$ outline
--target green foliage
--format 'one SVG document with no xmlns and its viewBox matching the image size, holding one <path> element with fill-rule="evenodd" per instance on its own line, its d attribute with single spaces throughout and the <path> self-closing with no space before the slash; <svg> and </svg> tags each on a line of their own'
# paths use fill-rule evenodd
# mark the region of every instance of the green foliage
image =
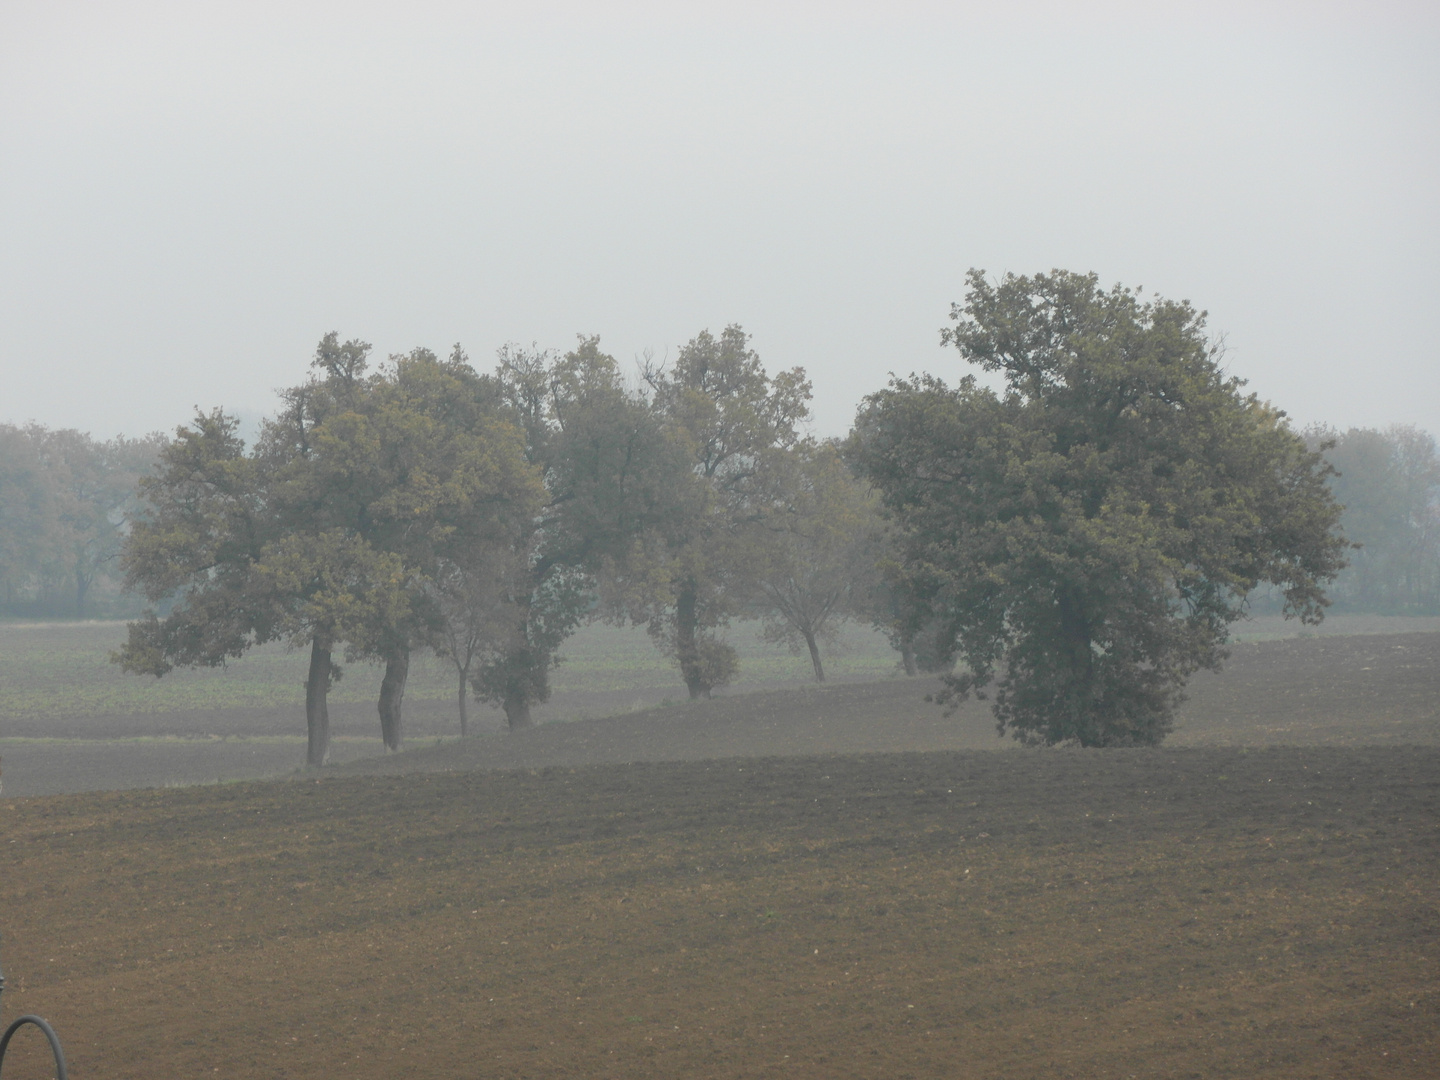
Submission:
<svg viewBox="0 0 1440 1080">
<path fill-rule="evenodd" d="M 136 509 L 135 490 L 138 479 L 148 471 L 165 439 L 160 436 L 100 441 L 73 429 L 51 430 L 32 423 L 23 428 L 0 424 L 0 605 L 12 612 L 82 616 L 122 604 L 115 564 L 123 539 L 127 515 Z"/>
<path fill-rule="evenodd" d="M 274 605 L 273 631 L 296 646 L 317 636 L 317 630 L 327 641 L 351 643 L 358 651 L 374 652 L 373 644 L 384 631 L 410 617 L 407 567 L 397 553 L 377 550 L 362 537 L 336 528 L 314 533 L 290 532 L 266 547 L 253 569 L 257 590 Z"/>
<path fill-rule="evenodd" d="M 439 658 L 451 661 L 458 675 L 457 702 L 462 736 L 468 734 L 468 695 L 472 669 L 481 658 L 491 661 L 511 651 L 524 613 L 519 599 L 526 591 L 524 583 L 529 571 L 524 552 L 516 545 L 478 542 L 437 561 L 433 575 L 425 585 L 429 617 L 426 628 L 427 643 Z"/>
<path fill-rule="evenodd" d="M 1344 433 L 1320 426 L 1304 432 L 1311 448 L 1321 450 L 1334 470 L 1330 483 L 1336 498 L 1345 508 L 1342 523 L 1346 536 L 1358 545 L 1349 565 L 1336 580 L 1330 594 L 1338 604 L 1349 610 L 1394 613 L 1440 613 L 1440 459 L 1433 436 L 1410 426 L 1393 426 L 1385 430 L 1351 428 Z"/>
<path fill-rule="evenodd" d="M 882 551 L 871 574 L 866 577 L 867 588 L 859 600 L 860 608 L 875 628 L 885 634 L 894 650 L 901 654 L 901 667 L 907 675 L 948 672 L 954 665 L 956 650 L 953 635 L 947 635 L 942 624 L 930 609 L 929 599 L 937 594 L 939 587 L 934 575 L 921 567 L 905 567 L 898 557 L 898 539 L 892 526 L 881 537 Z"/>
<path fill-rule="evenodd" d="M 504 602 L 511 615 L 511 632 L 483 655 L 471 682 L 478 697 L 502 706 L 512 727 L 529 723 L 530 707 L 548 699 L 550 670 L 559 662 L 558 648 L 595 608 L 598 580 L 624 559 L 637 539 L 659 528 L 676 513 L 677 479 L 683 480 L 683 462 L 667 438 L 652 403 L 626 386 L 614 359 L 600 350 L 598 337 L 581 337 L 575 349 L 561 356 L 511 346 L 502 350 L 496 376 L 500 395 L 523 429 L 526 459 L 544 476 L 543 506 L 516 535 Z"/>
<path fill-rule="evenodd" d="M 844 620 L 861 613 L 878 583 L 878 566 L 886 543 L 876 492 L 854 476 L 832 443 L 801 443 L 792 456 L 792 472 L 788 482 L 787 512 L 773 523 L 776 533 L 762 553 L 766 560 L 757 582 L 765 603 L 765 636 L 770 642 L 787 644 L 795 651 L 806 648 L 817 682 L 825 679 L 820 643 L 832 643 Z"/>
<path fill-rule="evenodd" d="M 174 602 L 163 621 L 153 608 L 128 628 L 128 640 L 113 657 L 125 671 L 162 676 L 177 666 L 216 666 L 243 654 L 252 644 L 279 637 L 277 607 L 261 588 L 253 572 L 267 545 L 280 535 L 265 504 L 260 469 L 237 434 L 238 421 L 218 410 L 197 415 L 193 426 L 177 429 L 176 438 L 162 450 L 154 473 L 139 484 L 145 511 L 134 521 L 121 558 L 127 587 L 144 595 L 151 603 Z"/>
<path fill-rule="evenodd" d="M 786 507 L 793 452 L 802 439 L 797 426 L 808 416 L 809 384 L 800 368 L 768 376 L 742 328 L 731 324 L 717 339 L 706 330 L 682 348 L 673 368 L 649 368 L 646 373 L 668 443 L 681 449 L 685 470 L 665 469 L 672 513 L 646 532 L 613 567 L 620 607 L 635 621 L 645 623 L 656 644 L 675 657 L 692 698 L 707 696 L 737 672 L 739 660 L 715 632 L 760 597 L 758 578 Z"/>
<path fill-rule="evenodd" d="M 5 600 L 12 603 L 15 596 L 41 569 L 50 540 L 57 528 L 55 498 L 38 449 L 25 431 L 10 425 L 0 425 L 0 582 L 6 590 Z"/>
<path fill-rule="evenodd" d="M 135 523 L 124 557 L 128 580 L 154 602 L 175 601 L 163 620 L 154 611 L 130 626 L 130 638 L 115 658 L 127 670 L 163 675 L 174 666 L 213 666 L 276 637 L 313 646 L 307 696 L 312 763 L 322 762 L 328 742 L 325 693 L 339 674 L 330 650 L 344 642 L 350 659 L 380 658 L 388 667 L 381 697 L 382 730 L 391 749 L 400 746 L 399 708 L 413 644 L 424 642 L 440 616 L 432 583 L 462 555 L 480 546 L 509 543 L 534 513 L 541 494 L 539 478 L 524 457 L 519 427 L 507 420 L 496 386 L 474 373 L 459 348 L 445 363 L 421 348 L 367 375 L 369 345 L 330 334 L 320 342 L 314 363 L 319 376 L 284 393 L 282 413 L 265 423 L 256 450 L 246 453 L 233 420 L 218 412 L 200 417 L 163 451 L 160 470 L 141 487 L 150 511 Z"/>
<path fill-rule="evenodd" d="M 897 522 L 909 593 L 967 663 L 967 670 L 947 677 L 946 698 L 959 699 L 996 681 L 995 711 L 1000 727 L 1027 742 L 1141 746 L 1163 740 L 1191 673 L 1220 666 L 1228 625 L 1243 614 L 1245 598 L 1260 581 L 1276 585 L 1288 613 L 1315 623 L 1326 602 L 1321 588 L 1344 564 L 1345 543 L 1335 529 L 1340 510 L 1327 489 L 1324 463 L 1269 405 L 1241 392 L 1241 381 L 1227 377 L 1204 333 L 1204 316 L 1183 302 L 1143 301 L 1130 289 L 1100 290 L 1095 276 L 1066 273 L 1005 278 L 996 286 L 972 270 L 966 305 L 956 305 L 944 337 L 968 361 L 1005 379 L 999 394 L 966 377 L 953 389 L 931 376 L 896 381 L 863 403 L 850 448 Z"/>
</svg>

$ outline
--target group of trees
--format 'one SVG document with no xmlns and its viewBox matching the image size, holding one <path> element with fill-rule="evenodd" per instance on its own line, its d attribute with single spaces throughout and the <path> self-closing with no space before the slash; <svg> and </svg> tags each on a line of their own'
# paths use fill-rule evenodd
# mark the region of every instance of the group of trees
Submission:
<svg viewBox="0 0 1440 1080">
<path fill-rule="evenodd" d="M 806 652 L 823 680 L 822 645 L 846 618 L 866 618 L 890 637 L 906 670 L 942 673 L 941 702 L 992 694 L 999 727 L 1027 743 L 1133 747 L 1163 740 L 1192 673 L 1221 665 L 1228 629 L 1266 585 L 1289 615 L 1317 622 L 1353 547 L 1339 529 L 1343 500 L 1376 524 L 1351 572 L 1356 588 L 1434 597 L 1435 565 L 1415 553 L 1435 547 L 1435 446 L 1413 431 L 1296 434 L 1281 413 L 1224 372 L 1201 311 L 1064 271 L 992 282 L 976 271 L 943 339 L 1001 387 L 966 376 L 954 387 L 930 376 L 899 379 L 864 400 L 848 441 L 819 443 L 803 434 L 810 388 L 801 369 L 768 375 L 739 326 L 696 336 L 669 365 L 644 364 L 632 383 L 592 337 L 564 355 L 507 347 L 492 375 L 476 373 L 458 346 L 446 361 L 421 348 L 369 370 L 369 345 L 328 335 L 318 347 L 310 380 L 282 394 L 282 408 L 247 450 L 225 413 L 204 414 L 161 449 L 123 554 L 127 583 L 167 609 L 135 622 L 117 658 L 128 670 L 161 675 L 177 664 L 215 664 L 276 638 L 310 648 L 307 700 L 311 764 L 323 764 L 329 746 L 325 694 L 342 669 L 335 655 L 384 663 L 379 710 L 386 746 L 401 745 L 401 705 L 412 651 L 426 647 L 454 662 L 463 731 L 469 694 L 500 707 L 514 728 L 546 697 L 561 643 L 587 618 L 640 624 L 674 661 L 692 697 L 706 697 L 738 669 L 722 630 L 732 618 L 763 618 L 768 639 Z"/>
<path fill-rule="evenodd" d="M 324 763 L 329 749 L 327 693 L 342 671 L 333 653 L 342 645 L 351 658 L 384 662 L 379 715 L 387 745 L 399 746 L 401 706 L 411 650 L 430 623 L 424 583 L 461 547 L 504 542 L 534 510 L 540 495 L 524 461 L 520 436 L 513 426 L 489 419 L 495 394 L 476 379 L 461 355 L 444 362 L 424 350 L 394 359 L 385 372 L 368 375 L 368 346 L 331 335 L 317 349 L 314 378 L 282 394 L 282 410 L 263 424 L 254 448 L 247 451 L 234 419 L 217 410 L 180 429 L 140 488 L 146 510 L 135 519 L 123 556 L 127 585 L 170 610 L 135 621 L 117 658 L 127 670 L 162 675 L 177 665 L 217 665 L 257 644 L 279 639 L 310 648 L 306 701 L 310 762 Z"/>
<path fill-rule="evenodd" d="M 502 708 L 512 728 L 528 723 L 532 706 L 546 699 L 559 645 L 588 617 L 639 623 L 674 658 L 692 697 L 704 697 L 734 674 L 737 658 L 718 633 L 733 616 L 766 615 L 776 638 L 795 637 L 809 646 L 817 677 L 823 677 L 818 645 L 863 595 L 864 546 L 879 532 L 873 501 L 830 447 L 802 436 L 810 387 L 799 369 L 768 376 L 739 326 L 719 334 L 700 333 L 669 366 L 646 365 L 633 386 L 592 337 L 564 355 L 506 347 L 493 374 L 479 375 L 458 346 L 446 361 L 421 348 L 370 370 L 369 345 L 327 334 L 317 350 L 309 380 L 289 390 L 251 449 L 238 437 L 236 420 L 219 411 L 199 416 L 161 450 L 156 468 L 139 483 L 145 509 L 135 516 L 123 557 L 127 583 L 157 605 L 134 624 L 116 658 L 126 670 L 160 676 L 178 665 L 216 665 L 266 641 L 282 640 L 311 651 L 306 690 L 310 764 L 325 762 L 329 744 L 326 694 L 347 661 L 370 660 L 385 665 L 378 706 L 386 746 L 401 746 L 403 692 L 413 650 L 429 647 L 455 664 L 463 731 L 469 694 Z"/>
<path fill-rule="evenodd" d="M 1412 426 L 1393 426 L 1384 430 L 1353 428 L 1343 432 L 1316 426 L 1304 432 L 1310 448 L 1320 450 L 1334 470 L 1330 482 L 1336 498 L 1345 508 L 1342 525 L 1345 536 L 1359 546 L 1350 555 L 1350 565 L 1339 574 L 1328 593 L 1340 609 L 1395 614 L 1440 614 L 1440 461 L 1434 437 Z"/>
<path fill-rule="evenodd" d="M 111 614 L 123 603 L 117 560 L 125 533 L 127 515 L 137 508 L 136 481 L 148 471 L 165 440 L 161 435 L 100 441 L 71 429 L 52 430 L 35 424 L 20 427 L 0 423 L 0 608 L 10 614 L 82 617 L 94 614 Z"/>
</svg>

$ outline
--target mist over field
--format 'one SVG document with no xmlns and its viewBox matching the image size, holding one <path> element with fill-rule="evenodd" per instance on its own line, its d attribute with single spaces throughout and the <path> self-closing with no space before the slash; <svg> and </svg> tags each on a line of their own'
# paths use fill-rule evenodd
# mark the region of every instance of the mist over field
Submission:
<svg viewBox="0 0 1440 1080">
<path fill-rule="evenodd" d="M 0 0 L 0 1018 L 47 1016 L 79 1077 L 525 1077 L 1427 1077 L 1440 1076 L 1440 378 L 1432 315 L 1440 285 L 1440 12 L 1423 3 L 832 3 L 541 3 Z M 48 1044 L 21 1024 L 4 1075 L 52 1075 Z"/>
<path fill-rule="evenodd" d="M 551 699 L 536 710 L 534 731 L 508 734 L 500 710 L 480 707 L 472 718 L 478 743 L 461 751 L 452 675 L 437 658 L 417 659 L 407 691 L 407 719 L 413 751 L 388 764 L 377 728 L 375 699 L 383 669 L 376 665 L 352 665 L 331 696 L 337 762 L 363 769 L 497 768 L 590 763 L 934 749 L 1009 749 L 983 702 L 971 702 L 956 719 L 923 698 L 938 689 L 938 679 L 906 679 L 889 644 L 875 632 L 852 626 L 835 648 L 827 688 L 815 685 L 806 658 L 766 644 L 753 624 L 740 624 L 728 634 L 742 655 L 742 675 L 711 702 L 688 706 L 673 668 L 638 630 L 592 625 L 567 643 Z M 0 624 L 0 745 L 7 795 L 19 796 L 120 788 L 223 783 L 260 776 L 293 776 L 304 755 L 303 654 L 273 646 L 253 651 L 224 669 L 177 672 L 160 681 L 122 674 L 107 658 L 123 631 L 120 623 Z M 1440 732 L 1430 651 L 1440 630 L 1440 617 L 1337 615 L 1312 632 L 1271 615 L 1240 625 L 1233 659 L 1224 672 L 1198 680 L 1171 743 L 1187 746 L 1434 743 Z"/>
</svg>

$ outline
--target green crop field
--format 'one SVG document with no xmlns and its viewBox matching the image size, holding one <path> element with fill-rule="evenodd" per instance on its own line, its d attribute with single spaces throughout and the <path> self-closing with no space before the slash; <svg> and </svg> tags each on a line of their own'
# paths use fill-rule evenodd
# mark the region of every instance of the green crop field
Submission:
<svg viewBox="0 0 1440 1080">
<path fill-rule="evenodd" d="M 98 713 L 158 714 L 193 710 L 290 708 L 303 699 L 302 686 L 309 654 L 275 643 L 258 648 L 221 668 L 175 671 L 161 679 L 123 674 L 108 658 L 124 639 L 124 623 L 10 623 L 0 625 L 0 723 L 17 718 L 65 718 Z M 582 629 L 562 650 L 563 661 L 553 674 L 552 686 L 557 695 L 666 688 L 683 695 L 684 688 L 673 667 L 638 629 L 595 625 Z M 762 641 L 755 623 L 740 623 L 731 628 L 730 639 L 741 655 L 742 671 L 731 691 L 809 679 L 809 660 Z M 827 660 L 827 670 L 834 679 L 877 678 L 895 671 L 896 656 L 882 637 L 865 628 L 849 626 Z M 428 654 L 417 654 L 407 691 L 409 701 L 451 701 L 455 698 L 457 676 L 452 664 Z M 347 664 L 345 675 L 331 693 L 332 705 L 370 704 L 375 698 L 381 671 L 374 663 Z"/>
<path fill-rule="evenodd" d="M 303 687 L 307 654 L 277 643 L 258 648 L 221 668 L 175 671 L 161 679 L 124 674 L 108 657 L 125 637 L 123 622 L 23 623 L 0 623 L 0 748 L 13 792 L 70 791 L 129 786 L 168 786 L 288 773 L 304 758 Z M 584 628 L 565 645 L 562 664 L 552 673 L 553 700 L 535 711 L 537 722 L 550 723 L 632 711 L 686 696 L 678 674 L 640 629 L 595 625 Z M 336 762 L 382 753 L 375 707 L 382 669 L 371 663 L 352 663 L 329 695 Z M 407 740 L 426 744 L 458 735 L 457 674 L 450 663 L 423 652 L 414 659 L 405 700 Z M 728 693 L 810 682 L 809 659 L 763 641 L 755 623 L 732 626 L 731 637 L 744 666 Z M 882 637 L 865 627 L 848 627 L 826 660 L 833 681 L 876 679 L 896 673 L 896 656 Z M 478 734 L 498 732 L 502 718 L 495 708 L 472 702 L 471 719 Z"/>
<path fill-rule="evenodd" d="M 276 643 L 258 648 L 222 668 L 175 671 L 160 680 L 123 674 L 108 658 L 125 637 L 123 622 L 53 623 L 0 622 L 0 738 L 7 722 L 22 718 L 73 718 L 91 714 L 153 714 L 222 709 L 292 709 L 301 701 L 307 654 Z M 680 697 L 685 691 L 672 665 L 639 629 L 596 625 L 584 628 L 562 648 L 563 661 L 551 679 L 556 695 L 658 691 Z M 728 692 L 810 681 L 809 659 L 763 641 L 755 623 L 736 623 L 728 635 L 741 656 L 742 670 Z M 1365 634 L 1440 630 L 1440 619 L 1337 615 L 1315 630 L 1268 616 L 1235 627 L 1237 642 L 1309 635 Z M 826 658 L 827 675 L 836 681 L 883 678 L 896 673 L 896 655 L 882 636 L 865 627 L 849 626 Z M 450 663 L 422 653 L 414 662 L 406 700 L 453 702 L 457 677 Z M 330 697 L 333 705 L 370 705 L 376 697 L 381 670 L 373 664 L 351 664 Z"/>
</svg>

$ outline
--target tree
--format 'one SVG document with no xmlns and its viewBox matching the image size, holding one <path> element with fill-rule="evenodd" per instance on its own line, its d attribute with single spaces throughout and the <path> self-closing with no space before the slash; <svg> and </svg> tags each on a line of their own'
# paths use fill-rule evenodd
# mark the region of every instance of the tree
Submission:
<svg viewBox="0 0 1440 1080">
<path fill-rule="evenodd" d="M 859 600 L 860 609 L 876 629 L 884 633 L 901 657 L 901 668 L 910 678 L 921 673 L 942 674 L 953 668 L 955 657 L 954 638 L 947 638 L 942 626 L 931 612 L 928 600 L 939 592 L 931 576 L 916 568 L 907 568 L 897 555 L 898 542 L 893 527 L 885 530 L 880 544 L 881 553 L 871 574 L 866 577 L 867 588 Z"/>
<path fill-rule="evenodd" d="M 283 636 L 294 646 L 310 645 L 310 663 L 306 679 L 307 763 L 318 767 L 328 763 L 330 743 L 327 694 L 342 672 L 332 658 L 336 644 L 372 641 L 378 629 L 403 624 L 411 612 L 411 585 L 402 559 L 394 553 L 378 551 L 358 535 L 333 528 L 315 532 L 290 532 L 266 546 L 252 570 L 259 592 L 274 613 L 265 624 L 272 636 Z M 382 707 L 382 732 L 388 749 L 399 749 L 398 705 L 395 701 L 394 728 L 387 727 Z M 387 689 L 382 679 L 382 703 Z"/>
<path fill-rule="evenodd" d="M 875 491 L 854 476 L 832 443 L 803 443 L 795 449 L 787 513 L 776 521 L 777 533 L 762 555 L 767 559 L 757 581 L 766 606 L 764 637 L 769 642 L 807 650 L 817 682 L 826 679 L 819 644 L 832 643 L 843 621 L 860 612 L 876 577 L 885 539 Z"/>
<path fill-rule="evenodd" d="M 573 350 L 559 357 L 545 351 L 508 346 L 502 350 L 496 374 L 505 401 L 525 431 L 526 457 L 544 475 L 545 503 L 514 547 L 510 566 L 523 569 L 508 575 L 504 600 L 512 620 L 509 637 L 483 658 L 471 681 L 478 698 L 502 706 L 511 729 L 528 725 L 532 706 L 549 697 L 549 671 L 560 661 L 559 646 L 595 610 L 602 579 L 610 581 L 612 594 L 636 545 L 669 525 L 685 505 L 688 477 L 687 462 L 667 436 L 654 403 L 626 386 L 614 359 L 600 350 L 598 337 L 581 337 Z"/>
<path fill-rule="evenodd" d="M 764 562 L 763 551 L 785 511 L 791 454 L 802 439 L 798 427 L 808 416 L 810 385 L 800 367 L 768 377 L 743 328 L 732 324 L 717 338 L 705 330 L 683 347 L 671 369 L 650 368 L 646 374 L 671 443 L 683 449 L 690 474 L 671 489 L 675 515 L 635 544 L 620 570 L 624 607 L 635 621 L 644 623 L 656 645 L 675 658 L 692 699 L 706 697 L 739 669 L 735 653 L 714 632 L 759 596 L 757 572 Z"/>
<path fill-rule="evenodd" d="M 391 617 L 404 604 L 403 569 L 398 559 L 374 551 L 359 538 L 318 520 L 313 528 L 296 528 L 296 507 L 286 502 L 275 459 L 247 452 L 237 433 L 238 421 L 216 410 L 177 430 L 176 438 L 162 450 L 156 471 L 140 483 L 145 510 L 134 522 L 121 557 L 128 587 L 142 591 L 151 602 L 172 604 L 162 619 L 154 608 L 128 626 L 127 640 L 111 658 L 128 672 L 162 677 L 177 666 L 218 666 L 257 645 L 281 638 L 311 648 L 306 682 L 307 764 L 320 767 L 329 761 L 328 691 L 342 672 L 332 659 L 336 643 L 368 633 L 368 628 Z"/>
<path fill-rule="evenodd" d="M 387 748 L 400 748 L 401 707 L 412 645 L 425 640 L 435 618 L 432 584 L 446 563 L 462 558 L 470 546 L 492 542 L 532 516 L 539 497 L 539 479 L 523 459 L 519 429 L 505 419 L 496 386 L 473 373 L 459 348 L 446 363 L 424 349 L 392 359 L 387 369 L 367 375 L 368 344 L 329 334 L 316 350 L 314 379 L 285 392 L 282 413 L 265 423 L 255 450 L 247 454 L 232 419 L 219 412 L 201 416 L 162 452 L 160 468 L 141 485 L 148 509 L 135 522 L 123 556 L 128 582 L 155 603 L 174 601 L 163 620 L 153 611 L 130 627 L 129 640 L 114 658 L 128 670 L 162 675 L 176 665 L 217 665 L 257 644 L 280 638 L 311 647 L 306 689 L 309 764 L 324 765 L 328 754 L 327 690 L 341 672 L 332 652 L 343 643 L 348 660 L 378 658 L 386 664 L 378 708 Z"/>
<path fill-rule="evenodd" d="M 494 662 L 510 653 L 524 615 L 515 597 L 522 595 L 529 570 L 519 546 L 473 543 L 453 557 L 440 558 L 429 585 L 428 643 L 437 656 L 452 661 L 458 676 L 457 706 L 462 738 L 468 734 L 468 713 L 467 698 L 472 671 L 479 662 Z"/>
<path fill-rule="evenodd" d="M 292 530 L 335 529 L 361 540 L 373 551 L 393 555 L 404 569 L 404 604 L 374 611 L 375 621 L 353 624 L 347 638 L 347 659 L 376 659 L 385 664 L 377 707 L 385 746 L 397 751 L 403 742 L 403 698 L 413 647 L 431 641 L 439 614 L 433 584 L 446 567 L 472 563 L 474 550 L 511 543 L 531 522 L 541 499 L 540 478 L 524 458 L 520 428 L 509 419 L 497 385 L 475 373 L 458 344 L 446 362 L 424 348 L 391 357 L 379 372 L 368 373 L 368 344 L 353 340 L 342 344 L 334 332 L 322 339 L 313 364 L 317 377 L 287 393 L 288 408 L 265 428 L 263 454 L 277 462 L 277 505 L 290 507 Z"/>
<path fill-rule="evenodd" d="M 155 471 L 139 483 L 143 509 L 135 517 L 120 558 L 127 588 L 142 593 L 152 604 L 171 603 L 171 609 L 162 620 L 154 607 L 128 626 L 127 640 L 110 658 L 126 671 L 162 677 L 178 666 L 217 666 L 280 634 L 276 599 L 265 592 L 256 569 L 268 545 L 280 539 L 277 522 L 266 503 L 260 463 L 247 453 L 237 433 L 238 421 L 219 410 L 197 414 L 192 425 L 178 428 L 174 439 L 162 449 Z M 312 761 L 329 747 L 316 747 L 316 715 L 310 715 Z M 326 691 L 332 678 L 328 668 L 323 673 Z"/>
<path fill-rule="evenodd" d="M 17 595 L 41 570 L 57 539 L 59 526 L 56 494 L 38 448 L 27 431 L 10 425 L 0 425 L 0 583 L 4 584 L 6 605 L 15 603 Z"/>
<path fill-rule="evenodd" d="M 1334 470 L 1330 487 L 1345 509 L 1342 524 L 1346 535 L 1358 545 L 1349 565 L 1338 577 L 1331 592 L 1337 602 L 1352 610 L 1419 613 L 1440 611 L 1440 459 L 1433 436 L 1412 426 L 1396 425 L 1384 430 L 1351 428 L 1343 433 L 1326 427 L 1309 428 L 1305 434 L 1310 448 L 1320 450 Z"/>
<path fill-rule="evenodd" d="M 1003 394 L 987 389 L 968 376 L 954 389 L 929 376 L 898 381 L 864 400 L 851 448 L 899 526 L 906 573 L 931 585 L 924 605 L 968 667 L 946 678 L 945 700 L 954 701 L 997 682 L 994 710 L 1000 728 L 1029 743 L 1116 746 L 1157 744 L 1171 728 L 1187 677 L 1200 668 L 1219 669 L 1229 625 L 1244 614 L 1247 594 L 1262 580 L 1280 589 L 1286 614 L 1318 623 L 1326 601 L 1321 587 L 1343 567 L 1346 544 L 1337 531 L 1340 509 L 1326 486 L 1327 468 L 1274 408 L 1243 391 L 1220 367 L 1220 350 L 1205 339 L 1205 317 L 1184 302 L 1147 301 L 1126 287 L 1101 290 L 1095 276 L 1062 272 L 990 282 L 971 270 L 966 305 L 956 305 L 942 338 L 971 363 L 1004 379 Z"/>
<path fill-rule="evenodd" d="M 5 584 L 7 606 L 22 600 L 35 611 L 83 616 L 94 607 L 92 587 L 100 580 L 109 586 L 140 476 L 147 472 L 165 439 L 157 434 L 138 439 L 120 437 L 102 442 L 74 429 L 51 430 L 35 423 L 22 428 L 0 425 L 0 580 Z"/>
<path fill-rule="evenodd" d="M 91 587 L 102 573 L 118 559 L 124 536 L 126 515 L 135 508 L 135 495 L 139 479 L 149 471 L 166 439 L 156 434 L 137 439 L 120 437 L 102 442 L 72 428 L 52 431 L 33 425 L 28 429 L 51 473 L 57 508 L 57 537 L 52 550 L 53 576 L 68 582 L 74 599 L 74 615 L 84 616 Z"/>
</svg>

